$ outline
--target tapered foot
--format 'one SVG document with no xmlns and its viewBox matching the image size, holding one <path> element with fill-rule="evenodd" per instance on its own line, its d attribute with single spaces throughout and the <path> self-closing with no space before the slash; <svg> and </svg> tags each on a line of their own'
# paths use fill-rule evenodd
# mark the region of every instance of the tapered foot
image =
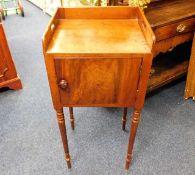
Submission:
<svg viewBox="0 0 195 175">
<path fill-rule="evenodd" d="M 129 141 L 127 155 L 125 169 L 129 169 L 130 163 L 131 165 L 132 157 L 132 152 L 134 143 L 137 130 L 140 118 L 140 111 L 136 110 L 134 110 L 134 111 L 131 124 L 131 129 L 129 139 Z"/>
<path fill-rule="evenodd" d="M 131 154 L 127 154 L 126 160 L 125 169 L 128 170 L 131 164 L 132 159 L 132 155 Z"/>
<path fill-rule="evenodd" d="M 125 130 L 126 123 L 127 119 L 126 120 L 127 112 L 127 108 L 124 108 L 122 120 L 122 129 Z"/>
<path fill-rule="evenodd" d="M 73 107 L 69 107 L 69 111 L 70 117 L 71 127 L 73 131 L 75 127 L 74 120 Z"/>
<path fill-rule="evenodd" d="M 65 155 L 65 159 L 67 163 L 68 169 L 71 169 L 71 158 L 69 154 L 67 152 Z"/>
<path fill-rule="evenodd" d="M 60 132 L 63 145 L 65 154 L 65 159 L 67 163 L 68 168 L 71 168 L 71 158 L 69 152 L 68 143 L 66 131 L 66 128 L 64 116 L 63 109 L 59 109 L 61 110 L 56 110 L 58 123 Z"/>
</svg>

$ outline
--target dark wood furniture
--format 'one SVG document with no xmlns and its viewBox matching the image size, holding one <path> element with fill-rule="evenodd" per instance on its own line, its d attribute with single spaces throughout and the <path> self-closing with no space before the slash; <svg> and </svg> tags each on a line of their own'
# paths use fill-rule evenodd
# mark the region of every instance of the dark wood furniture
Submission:
<svg viewBox="0 0 195 175">
<path fill-rule="evenodd" d="M 187 99 L 191 97 L 192 97 L 194 101 L 195 99 L 195 33 L 194 36 L 193 43 L 191 51 L 191 56 L 189 64 L 187 79 L 185 91 L 185 96 L 184 94 L 185 99 Z"/>
<path fill-rule="evenodd" d="M 168 83 L 186 74 L 188 68 L 189 60 L 189 56 L 185 55 L 184 59 L 179 53 L 177 57 L 179 60 L 172 59 L 173 55 L 173 51 L 175 47 L 187 42 L 192 41 L 194 33 L 195 27 L 195 0 L 159 0 L 148 5 L 148 8 L 145 9 L 145 14 L 153 30 L 156 37 L 156 42 L 153 47 L 153 54 L 155 58 L 153 60 L 152 72 L 149 81 L 148 87 L 148 91 L 151 91 Z M 182 52 L 188 52 L 185 48 Z M 188 57 L 188 59 L 185 58 Z"/>
<path fill-rule="evenodd" d="M 70 156 L 69 152 L 63 108 L 64 106 L 69 107 L 72 130 L 74 126 L 73 107 L 125 107 L 123 119 L 123 129 L 125 126 L 127 107 L 132 107 L 134 108 L 127 154 L 126 165 L 127 170 L 131 162 L 132 152 L 133 146 L 142 108 L 144 103 L 148 79 L 152 61 L 151 47 L 154 41 L 154 35 L 145 17 L 138 7 L 94 7 L 92 8 L 59 8 L 56 13 L 52 18 L 43 37 L 43 48 L 50 87 L 54 107 L 56 111 L 58 123 L 65 152 L 65 158 L 67 162 L 68 168 L 71 168 Z"/>
<path fill-rule="evenodd" d="M 12 59 L 12 58 L 8 45 L 5 33 L 3 27 L 2 23 L 0 23 L 0 88 L 5 87 L 10 87 L 8 88 L 17 90 L 22 88 L 22 85 L 19 77 L 17 74 L 14 63 Z"/>
</svg>

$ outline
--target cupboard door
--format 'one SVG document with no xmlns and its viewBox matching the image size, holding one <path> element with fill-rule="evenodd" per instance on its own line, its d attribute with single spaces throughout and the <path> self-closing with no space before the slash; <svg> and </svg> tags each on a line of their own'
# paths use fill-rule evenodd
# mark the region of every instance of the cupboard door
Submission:
<svg viewBox="0 0 195 175">
<path fill-rule="evenodd" d="M 59 90 L 61 98 L 61 104 L 68 106 L 100 106 L 104 105 L 113 107 L 118 106 L 130 106 L 134 105 L 137 88 L 139 77 L 140 67 L 142 59 L 140 58 L 122 58 L 120 59 L 100 58 L 98 59 L 55 59 L 56 72 L 57 76 L 57 82 L 59 86 Z"/>
</svg>

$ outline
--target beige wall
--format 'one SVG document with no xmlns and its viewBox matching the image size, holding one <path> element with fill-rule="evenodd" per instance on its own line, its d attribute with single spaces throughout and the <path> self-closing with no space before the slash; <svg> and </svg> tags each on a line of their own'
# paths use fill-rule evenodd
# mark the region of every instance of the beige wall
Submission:
<svg viewBox="0 0 195 175">
<path fill-rule="evenodd" d="M 60 0 L 28 0 L 31 2 L 42 9 L 43 9 L 43 11 L 47 13 L 53 15 L 51 14 L 55 11 L 56 7 L 61 6 L 61 4 Z"/>
<path fill-rule="evenodd" d="M 28 0 L 31 2 L 42 9 L 43 9 L 43 11 L 51 15 L 52 15 L 55 10 L 57 7 L 61 6 L 61 0 Z M 66 7 L 77 7 L 82 6 L 82 5 L 79 0 L 62 0 L 63 5 Z"/>
</svg>

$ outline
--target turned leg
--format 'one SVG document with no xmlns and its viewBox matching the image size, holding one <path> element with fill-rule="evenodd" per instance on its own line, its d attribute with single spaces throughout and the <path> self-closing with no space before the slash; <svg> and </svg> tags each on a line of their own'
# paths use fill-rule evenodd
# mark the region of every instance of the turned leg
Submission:
<svg viewBox="0 0 195 175">
<path fill-rule="evenodd" d="M 131 127 L 129 141 L 127 155 L 125 168 L 126 170 L 129 169 L 130 163 L 131 165 L 132 156 L 132 152 L 134 143 L 137 130 L 138 124 L 139 124 L 140 116 L 140 111 L 136 110 L 134 110 L 133 116 L 132 118 Z"/>
<path fill-rule="evenodd" d="M 65 159 L 67 163 L 69 169 L 70 167 L 71 169 L 71 163 L 70 158 L 71 160 L 69 153 L 68 143 L 66 131 L 65 119 L 64 116 L 63 109 L 59 109 L 61 110 L 56 110 L 58 123 L 60 132 L 61 133 L 61 137 L 63 144 L 65 155 Z"/>
<path fill-rule="evenodd" d="M 74 129 L 74 118 L 73 111 L 73 107 L 69 107 L 69 111 L 70 117 L 71 127 L 73 131 Z"/>
<path fill-rule="evenodd" d="M 127 112 L 127 108 L 124 108 L 122 120 L 122 129 L 125 130 L 126 123 L 127 119 L 126 120 Z"/>
</svg>

